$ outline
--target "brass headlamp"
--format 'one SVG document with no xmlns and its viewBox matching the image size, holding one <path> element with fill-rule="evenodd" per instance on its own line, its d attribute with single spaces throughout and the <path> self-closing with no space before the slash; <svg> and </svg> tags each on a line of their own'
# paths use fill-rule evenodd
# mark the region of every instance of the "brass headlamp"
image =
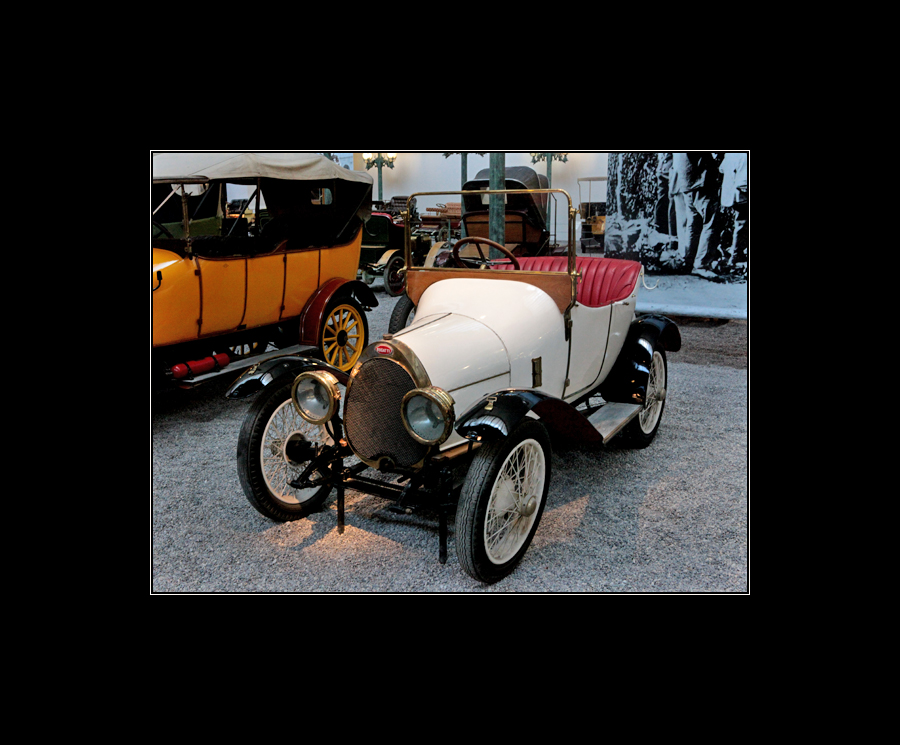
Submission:
<svg viewBox="0 0 900 745">
<path fill-rule="evenodd" d="M 408 392 L 403 398 L 401 406 L 402 421 L 408 432 L 417 442 L 427 445 L 439 445 L 447 439 L 452 431 L 455 422 L 454 399 L 445 391 L 437 387 L 431 386 L 423 388 L 418 388 Z"/>
<path fill-rule="evenodd" d="M 301 417 L 312 424 L 319 425 L 323 424 L 330 420 L 338 409 L 341 395 L 338 386 L 337 378 L 329 372 L 321 370 L 306 371 L 298 375 L 293 384 L 291 392 L 291 399 L 296 410 Z"/>
</svg>

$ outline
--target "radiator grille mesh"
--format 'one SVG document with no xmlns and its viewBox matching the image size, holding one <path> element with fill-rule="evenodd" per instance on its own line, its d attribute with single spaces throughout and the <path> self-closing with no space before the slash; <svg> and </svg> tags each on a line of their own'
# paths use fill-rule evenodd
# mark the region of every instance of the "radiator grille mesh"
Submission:
<svg viewBox="0 0 900 745">
<path fill-rule="evenodd" d="M 361 459 L 376 462 L 383 457 L 391 458 L 397 466 L 409 467 L 421 460 L 427 452 L 428 447 L 417 442 L 410 436 L 403 424 L 401 416 L 401 403 L 404 395 L 416 387 L 412 377 L 399 365 L 389 360 L 376 358 L 363 363 L 348 389 L 344 412 L 345 430 L 350 446 Z"/>
</svg>

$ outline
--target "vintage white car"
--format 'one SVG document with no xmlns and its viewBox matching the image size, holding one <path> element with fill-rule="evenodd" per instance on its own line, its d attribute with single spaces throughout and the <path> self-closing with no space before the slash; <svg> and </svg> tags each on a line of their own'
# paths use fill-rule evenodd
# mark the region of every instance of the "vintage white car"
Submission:
<svg viewBox="0 0 900 745">
<path fill-rule="evenodd" d="M 455 511 L 455 545 L 461 567 L 480 582 L 496 582 L 514 570 L 533 538 L 546 503 L 551 476 L 551 443 L 600 444 L 617 435 L 642 448 L 652 441 L 660 425 L 667 394 L 667 353 L 680 349 L 679 328 L 666 317 L 634 313 L 643 268 L 638 262 L 576 255 L 575 212 L 565 191 L 550 189 L 569 202 L 569 255 L 518 258 L 506 247 L 481 236 L 462 239 L 453 247 L 452 267 L 413 267 L 407 254 L 407 295 L 415 306 L 414 322 L 368 346 L 349 373 L 310 358 L 282 357 L 253 368 L 236 381 L 227 395 L 238 397 L 258 393 L 238 436 L 238 473 L 248 500 L 263 514 L 277 521 L 294 520 L 320 509 L 332 490 L 337 490 L 337 527 L 343 532 L 345 487 L 391 499 L 396 510 L 429 508 L 439 515 L 440 561 L 446 562 L 448 518 Z M 478 256 L 464 258 L 473 245 Z"/>
</svg>

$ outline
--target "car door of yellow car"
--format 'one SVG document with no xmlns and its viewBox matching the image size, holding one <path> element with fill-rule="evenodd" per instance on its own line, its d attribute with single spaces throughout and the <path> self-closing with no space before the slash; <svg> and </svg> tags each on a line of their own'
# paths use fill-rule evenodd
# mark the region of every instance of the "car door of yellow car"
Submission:
<svg viewBox="0 0 900 745">
<path fill-rule="evenodd" d="M 196 262 L 199 271 L 201 296 L 200 336 L 219 334 L 238 329 L 242 324 L 245 311 L 247 276 L 246 257 L 215 258 L 197 257 Z"/>
<path fill-rule="evenodd" d="M 281 321 L 299 316 L 319 283 L 319 250 L 312 249 L 301 251 L 278 251 L 266 255 L 222 259 L 201 257 L 197 259 L 201 279 L 202 307 L 201 336 L 278 324 Z"/>
<path fill-rule="evenodd" d="M 285 254 L 277 252 L 270 254 L 247 258 L 247 290 L 246 307 L 242 323 L 244 328 L 253 328 L 275 324 L 280 320 L 285 278 Z"/>
<path fill-rule="evenodd" d="M 282 319 L 299 317 L 310 298 L 319 286 L 320 280 L 320 250 L 315 248 L 305 250 L 289 251 L 283 254 L 285 261 L 285 275 L 283 301 Z"/>
</svg>

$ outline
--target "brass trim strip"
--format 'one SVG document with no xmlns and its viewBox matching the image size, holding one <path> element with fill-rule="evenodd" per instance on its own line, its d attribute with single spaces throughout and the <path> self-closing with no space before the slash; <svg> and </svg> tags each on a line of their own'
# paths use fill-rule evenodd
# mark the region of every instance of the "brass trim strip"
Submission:
<svg viewBox="0 0 900 745">
<path fill-rule="evenodd" d="M 450 393 L 475 385 L 506 375 L 510 375 L 510 371 L 506 371 L 486 378 L 468 383 L 449 390 L 446 392 Z"/>
</svg>

